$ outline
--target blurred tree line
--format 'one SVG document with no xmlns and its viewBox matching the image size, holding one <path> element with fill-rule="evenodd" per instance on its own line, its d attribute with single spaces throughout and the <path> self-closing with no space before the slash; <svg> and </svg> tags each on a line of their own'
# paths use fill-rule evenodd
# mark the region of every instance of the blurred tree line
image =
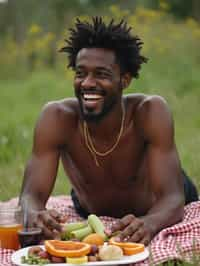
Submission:
<svg viewBox="0 0 200 266">
<path fill-rule="evenodd" d="M 108 10 L 110 6 L 114 5 L 119 7 L 119 11 L 121 17 L 125 16 L 126 10 L 133 15 L 135 10 L 140 6 L 153 10 L 163 10 L 172 16 L 177 20 L 181 20 L 190 17 L 200 22 L 200 0 L 116 0 L 47 0 L 43 1 L 37 0 L 0 0 L 0 48 L 9 44 L 11 45 L 7 48 L 16 56 L 15 50 L 20 48 L 28 50 L 24 52 L 28 55 L 25 60 L 28 60 L 28 65 L 31 71 L 33 69 L 37 58 L 35 51 L 46 45 L 47 49 L 44 61 L 46 60 L 46 64 L 52 67 L 56 64 L 56 47 L 58 47 L 57 41 L 62 34 L 71 26 L 76 16 L 84 16 L 109 15 Z M 35 28 L 31 25 L 38 25 L 42 28 L 42 33 L 40 38 L 40 28 Z M 10 39 L 11 39 L 16 43 L 17 47 L 12 46 Z M 5 55 L 4 62 L 8 61 Z M 16 60 L 24 60 L 22 57 Z M 37 40 L 33 38 L 37 35 Z M 19 57 L 19 52 L 16 58 Z"/>
<path fill-rule="evenodd" d="M 161 5 L 166 6 L 167 11 L 179 19 L 182 19 L 188 17 L 192 17 L 200 22 L 200 0 L 127 0 L 102 0 L 104 1 L 96 0 L 47 0 L 43 1 L 37 0 L 0 0 L 0 31 L 1 37 L 9 31 L 13 33 L 16 41 L 19 42 L 23 40 L 26 31 L 30 24 L 35 23 L 40 25 L 47 30 L 53 31 L 58 34 L 63 29 L 63 25 L 68 25 L 74 16 L 78 16 L 81 14 L 92 15 L 105 14 L 108 6 L 114 4 L 119 6 L 123 9 L 128 9 L 133 11 L 139 5 L 153 9 L 159 9 Z"/>
</svg>

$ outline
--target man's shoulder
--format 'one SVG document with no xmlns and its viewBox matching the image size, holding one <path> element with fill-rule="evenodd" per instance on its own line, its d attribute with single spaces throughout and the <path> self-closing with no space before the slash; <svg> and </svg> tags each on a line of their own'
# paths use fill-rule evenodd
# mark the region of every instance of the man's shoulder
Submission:
<svg viewBox="0 0 200 266">
<path fill-rule="evenodd" d="M 150 114 L 151 113 L 157 112 L 158 110 L 162 111 L 167 110 L 169 110 L 168 105 L 165 99 L 162 97 L 158 95 L 151 95 L 135 93 L 136 94 L 128 94 L 124 96 L 128 105 L 132 107 L 134 111 L 135 116 L 136 114 L 141 115 L 147 112 Z"/>
<path fill-rule="evenodd" d="M 166 100 L 162 97 L 158 95 L 146 95 L 143 99 L 138 106 L 138 113 L 147 117 L 164 115 L 164 113 L 170 113 L 168 105 Z"/>
<path fill-rule="evenodd" d="M 157 131 L 159 127 L 159 129 L 168 127 L 172 128 L 173 124 L 172 117 L 170 110 L 166 101 L 164 98 L 158 95 L 133 94 L 131 94 L 126 96 L 127 102 L 131 107 L 132 109 L 132 119 L 134 119 L 134 124 L 135 122 L 136 127 L 139 131 L 144 133 L 148 131 Z"/>
<path fill-rule="evenodd" d="M 141 107 L 145 108 L 148 105 L 154 106 L 155 105 L 162 104 L 166 105 L 166 101 L 162 96 L 158 95 L 151 95 L 139 93 L 135 93 L 131 94 L 127 94 L 123 96 L 126 98 L 127 102 L 132 103 L 132 104 L 137 103 L 137 104 L 141 109 Z"/>
<path fill-rule="evenodd" d="M 47 102 L 42 108 L 42 110 L 40 116 L 40 120 L 41 118 L 43 122 L 48 121 L 54 123 L 54 122 L 58 123 L 60 122 L 66 124 L 67 122 L 71 122 L 77 119 L 78 119 L 79 110 L 78 107 L 78 101 L 74 98 L 65 98 L 67 99 L 62 99 L 60 100 Z"/>
<path fill-rule="evenodd" d="M 54 101 L 47 102 L 43 107 L 42 109 L 42 113 L 46 113 L 50 115 L 54 115 L 56 116 L 61 115 L 65 115 L 69 114 L 76 113 L 78 105 L 78 101 L 74 98 L 67 98 L 63 99 Z"/>
<path fill-rule="evenodd" d="M 72 130 L 76 127 L 78 119 L 78 104 L 76 99 L 74 98 L 66 98 L 68 99 L 56 100 L 58 101 L 53 101 L 46 103 L 43 107 L 39 118 L 36 126 L 42 130 L 43 131 L 49 128 L 53 129 L 54 128 L 57 133 L 61 132 L 68 131 L 68 132 Z"/>
<path fill-rule="evenodd" d="M 69 99 L 64 99 L 56 101 L 52 101 L 47 103 L 43 106 L 42 110 L 35 127 L 35 139 L 43 140 L 45 142 L 50 141 L 48 142 L 53 143 L 56 145 L 61 145 L 67 142 L 65 141 L 70 138 L 77 126 L 78 117 L 77 112 L 78 108 L 78 104 L 76 100 L 72 98 L 67 98 Z"/>
</svg>

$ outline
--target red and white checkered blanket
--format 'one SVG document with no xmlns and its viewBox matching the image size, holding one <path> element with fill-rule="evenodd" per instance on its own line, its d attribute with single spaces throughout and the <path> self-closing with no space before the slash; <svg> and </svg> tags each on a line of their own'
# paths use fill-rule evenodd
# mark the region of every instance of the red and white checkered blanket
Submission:
<svg viewBox="0 0 200 266">
<path fill-rule="evenodd" d="M 196 254 L 200 254 L 200 201 L 197 201 L 186 206 L 184 210 L 184 217 L 183 221 L 173 226 L 167 228 L 163 230 L 158 234 L 155 237 L 151 242 L 149 247 L 150 251 L 150 257 L 144 261 L 133 265 L 137 266 L 157 265 L 166 261 L 173 260 L 185 260 L 189 259 Z M 55 209 L 63 214 L 68 216 L 70 222 L 76 221 L 81 219 L 76 213 L 73 206 L 70 196 L 55 196 L 50 198 L 47 204 L 47 208 Z M 11 257 L 13 250 L 0 249 L 0 266 L 14 266 L 11 262 Z M 100 217 L 104 223 L 108 229 L 115 220 L 115 219 L 108 217 Z M 8 206 L 17 204 L 17 200 L 16 198 L 4 203 L 0 202 L 0 208 L 4 205 Z"/>
</svg>

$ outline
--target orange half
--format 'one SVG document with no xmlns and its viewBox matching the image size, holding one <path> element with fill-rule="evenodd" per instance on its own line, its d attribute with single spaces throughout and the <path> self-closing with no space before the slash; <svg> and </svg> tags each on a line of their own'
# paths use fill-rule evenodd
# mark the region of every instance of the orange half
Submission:
<svg viewBox="0 0 200 266">
<path fill-rule="evenodd" d="M 72 257 L 70 258 L 77 257 L 82 257 L 90 253 L 91 247 L 89 244 L 75 241 L 69 241 L 51 240 L 46 240 L 44 243 L 46 251 L 52 255 L 54 256 L 63 257 Z"/>
<path fill-rule="evenodd" d="M 123 254 L 126 255 L 132 255 L 137 254 L 144 251 L 145 250 L 145 246 L 143 244 L 130 242 L 119 242 L 114 240 L 114 238 L 112 238 L 109 240 L 109 244 L 115 245 L 120 247 L 123 250 Z"/>
</svg>

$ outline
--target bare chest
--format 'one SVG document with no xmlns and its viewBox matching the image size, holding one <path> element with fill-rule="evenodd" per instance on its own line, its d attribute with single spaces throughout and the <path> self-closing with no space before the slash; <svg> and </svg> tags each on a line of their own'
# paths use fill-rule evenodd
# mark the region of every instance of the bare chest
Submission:
<svg viewBox="0 0 200 266">
<path fill-rule="evenodd" d="M 137 181 L 139 176 L 144 174 L 145 153 L 146 149 L 144 141 L 140 138 L 136 132 L 130 127 L 122 137 L 116 146 L 112 149 L 113 145 L 105 137 L 95 148 L 97 153 L 91 150 L 84 135 L 77 132 L 74 134 L 74 138 L 71 140 L 67 150 L 64 150 L 62 154 L 62 159 L 64 167 L 72 181 L 74 178 L 83 180 L 87 185 L 91 185 L 95 183 L 110 183 L 118 185 L 119 184 L 126 186 Z"/>
<path fill-rule="evenodd" d="M 149 201 L 148 180 L 146 177 L 147 175 L 145 164 L 146 164 L 146 149 L 144 141 L 130 128 L 122 138 L 114 150 L 105 156 L 94 155 L 87 146 L 84 137 L 78 134 L 69 147 L 68 151 L 64 151 L 62 157 L 63 165 L 70 180 L 83 206 L 91 212 L 102 213 L 115 216 L 119 215 L 119 204 L 122 215 L 131 211 L 141 213 L 146 209 Z M 101 146 L 100 152 L 104 152 L 109 145 L 105 141 Z M 139 211 L 138 209 L 138 200 L 144 204 Z M 96 160 L 99 162 L 97 166 Z"/>
</svg>

